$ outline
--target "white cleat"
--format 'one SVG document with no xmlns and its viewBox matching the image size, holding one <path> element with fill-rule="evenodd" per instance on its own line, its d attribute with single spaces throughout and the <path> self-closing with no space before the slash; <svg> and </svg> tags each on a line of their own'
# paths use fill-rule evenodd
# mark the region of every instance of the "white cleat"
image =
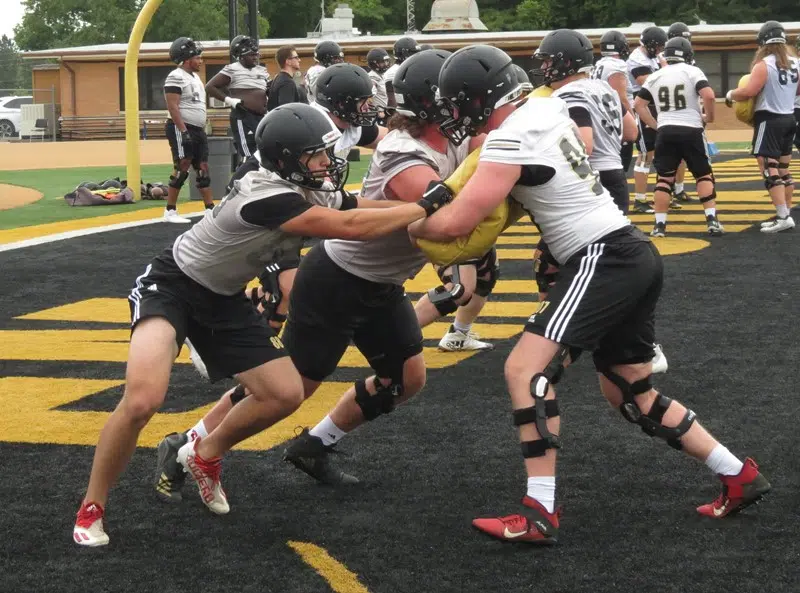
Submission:
<svg viewBox="0 0 800 593">
<path fill-rule="evenodd" d="M 202 439 L 198 438 L 188 442 L 178 451 L 177 460 L 194 479 L 198 487 L 202 501 L 212 513 L 221 515 L 227 514 L 230 510 L 226 495 L 221 485 L 220 477 L 221 471 L 221 458 L 206 460 L 197 455 L 196 448 Z"/>
<path fill-rule="evenodd" d="M 189 219 L 185 218 L 178 215 L 177 210 L 169 210 L 165 209 L 163 216 L 164 221 L 170 223 L 174 223 L 185 224 L 193 222 Z"/>
<path fill-rule="evenodd" d="M 192 344 L 188 338 L 184 342 L 188 349 L 191 362 L 199 374 L 207 380 L 210 380 L 207 368 L 204 362 L 197 351 L 194 348 Z"/>
<path fill-rule="evenodd" d="M 666 373 L 668 369 L 668 362 L 663 352 L 663 350 L 660 344 L 654 344 L 654 356 L 652 360 L 652 374 L 661 373 Z"/>
<path fill-rule="evenodd" d="M 447 334 L 443 337 L 438 346 L 440 350 L 449 352 L 466 351 L 475 351 L 490 350 L 494 348 L 493 344 L 478 340 L 478 335 L 472 332 L 465 333 L 456 329 L 451 325 Z"/>
<path fill-rule="evenodd" d="M 109 537 L 104 530 L 103 523 L 104 509 L 99 505 L 95 503 L 84 504 L 79 509 L 73 531 L 73 538 L 76 543 L 82 546 L 91 547 L 97 547 L 109 544 Z"/>
<path fill-rule="evenodd" d="M 763 233 L 768 233 L 772 234 L 795 228 L 796 225 L 791 216 L 784 218 L 777 218 L 769 224 L 762 224 L 761 231 Z"/>
</svg>

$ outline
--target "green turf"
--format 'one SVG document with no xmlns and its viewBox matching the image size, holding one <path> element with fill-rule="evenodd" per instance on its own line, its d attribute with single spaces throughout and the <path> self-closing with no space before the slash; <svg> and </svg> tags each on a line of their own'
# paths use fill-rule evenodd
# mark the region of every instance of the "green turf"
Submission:
<svg viewBox="0 0 800 593">
<path fill-rule="evenodd" d="M 36 189 L 43 194 L 43 198 L 29 205 L 0 212 L 0 230 L 69 220 L 86 218 L 130 211 L 157 206 L 163 202 L 155 201 L 140 201 L 132 204 L 104 207 L 70 207 L 62 197 L 84 181 L 100 181 L 115 177 L 124 178 L 126 174 L 125 167 L 95 167 L 64 169 L 48 169 L 13 171 L 0 171 L 0 184 L 9 184 Z M 142 165 L 142 177 L 145 182 L 168 182 L 171 165 Z M 362 157 L 362 161 L 350 162 L 351 169 L 348 182 L 353 183 L 360 182 L 369 164 L 369 158 Z"/>
<path fill-rule="evenodd" d="M 749 150 L 751 146 L 751 142 L 719 142 L 715 144 L 719 150 L 734 151 L 745 150 Z"/>
</svg>

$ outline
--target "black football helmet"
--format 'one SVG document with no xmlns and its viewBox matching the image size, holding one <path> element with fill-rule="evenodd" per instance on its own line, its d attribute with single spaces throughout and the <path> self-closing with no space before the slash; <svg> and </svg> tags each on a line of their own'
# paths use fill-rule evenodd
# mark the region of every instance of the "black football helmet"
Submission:
<svg viewBox="0 0 800 593">
<path fill-rule="evenodd" d="M 782 24 L 776 21 L 772 20 L 764 23 L 760 29 L 757 38 L 758 45 L 762 46 L 770 44 L 786 44 L 786 37 L 785 30 Z"/>
<path fill-rule="evenodd" d="M 430 44 L 422 44 L 418 47 L 420 47 L 420 51 L 424 51 L 434 49 L 434 46 Z"/>
<path fill-rule="evenodd" d="M 692 35 L 688 27 L 685 23 L 681 22 L 675 22 L 668 27 L 667 34 L 668 39 L 672 39 L 676 37 L 682 37 L 690 41 L 691 41 Z"/>
<path fill-rule="evenodd" d="M 615 54 L 619 54 L 620 59 L 626 60 L 630 54 L 630 49 L 627 39 L 624 34 L 616 30 L 612 30 L 605 33 L 601 38 L 600 43 L 601 55 L 606 56 Z"/>
<path fill-rule="evenodd" d="M 382 48 L 372 48 L 367 55 L 367 62 L 370 69 L 378 73 L 383 74 L 392 64 L 391 58 L 386 50 Z"/>
<path fill-rule="evenodd" d="M 326 115 L 310 105 L 303 103 L 289 103 L 271 110 L 260 122 L 256 131 L 256 141 L 262 166 L 290 182 L 301 187 L 317 190 L 321 190 L 326 179 L 332 182 L 334 188 L 326 187 L 324 191 L 335 191 L 341 189 L 347 178 L 348 166 L 347 161 L 336 156 L 332 150 L 342 134 Z M 325 150 L 331 162 L 327 168 L 311 171 L 300 159 L 305 155 L 312 155 Z"/>
<path fill-rule="evenodd" d="M 681 37 L 674 37 L 667 42 L 664 49 L 664 60 L 669 63 L 682 62 L 689 64 L 693 64 L 693 51 L 692 46 L 688 39 Z"/>
<path fill-rule="evenodd" d="M 317 79 L 315 87 L 315 99 L 318 104 L 334 115 L 354 126 L 372 126 L 375 122 L 377 115 L 377 110 L 370 105 L 366 111 L 360 110 L 359 105 L 362 100 L 369 99 L 373 96 L 373 84 L 366 71 L 362 68 L 350 63 L 337 63 L 325 69 Z"/>
<path fill-rule="evenodd" d="M 397 64 L 401 64 L 404 60 L 421 51 L 420 45 L 412 37 L 402 37 L 396 41 L 393 48 L 394 57 Z"/>
<path fill-rule="evenodd" d="M 532 91 L 534 88 L 527 74 L 523 68 L 513 63 L 512 67 L 517 76 L 517 79 L 521 87 L 522 94 L 526 94 Z"/>
<path fill-rule="evenodd" d="M 494 110 L 519 98 L 521 94 L 521 87 L 513 70 L 511 57 L 498 48 L 486 45 L 474 45 L 462 48 L 454 53 L 445 61 L 440 74 L 438 96 L 441 102 L 441 109 L 448 110 L 447 118 L 440 125 L 441 132 L 458 146 L 468 137 L 477 135 Z"/>
<path fill-rule="evenodd" d="M 199 43 L 188 37 L 180 37 L 173 41 L 169 51 L 170 59 L 177 64 L 187 61 L 193 57 L 201 55 L 203 50 Z"/>
<path fill-rule="evenodd" d="M 442 123 L 449 115 L 449 111 L 441 109 L 436 97 L 440 72 L 451 52 L 433 49 L 416 54 L 404 61 L 395 74 L 393 81 L 393 86 L 397 105 L 396 109 L 399 114 L 424 120 L 431 123 Z"/>
<path fill-rule="evenodd" d="M 580 32 L 568 29 L 558 29 L 546 35 L 533 55 L 533 66 L 532 71 L 540 71 L 543 75 L 545 84 L 560 81 L 572 75 L 584 72 L 590 72 L 594 62 L 593 49 L 592 45 L 588 38 Z"/>
<path fill-rule="evenodd" d="M 249 36 L 239 35 L 232 40 L 230 46 L 230 54 L 233 59 L 237 60 L 245 56 L 259 53 L 259 47 L 257 42 Z"/>
<path fill-rule="evenodd" d="M 655 26 L 651 26 L 644 29 L 640 37 L 640 44 L 646 48 L 648 57 L 652 59 L 656 58 L 661 51 L 662 51 L 668 40 L 667 35 L 660 27 Z"/>
<path fill-rule="evenodd" d="M 315 46 L 314 53 L 314 60 L 323 66 L 327 67 L 334 64 L 344 62 L 344 54 L 342 49 L 337 42 L 326 40 L 320 42 Z"/>
</svg>

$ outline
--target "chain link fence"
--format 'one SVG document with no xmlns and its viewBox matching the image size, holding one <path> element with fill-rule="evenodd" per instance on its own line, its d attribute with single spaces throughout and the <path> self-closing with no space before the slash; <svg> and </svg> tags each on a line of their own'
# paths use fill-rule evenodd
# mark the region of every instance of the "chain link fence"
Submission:
<svg viewBox="0 0 800 593">
<path fill-rule="evenodd" d="M 60 136 L 60 107 L 56 102 L 56 90 L 54 86 L 49 88 L 0 88 L 0 142 L 31 142 L 56 141 Z"/>
</svg>

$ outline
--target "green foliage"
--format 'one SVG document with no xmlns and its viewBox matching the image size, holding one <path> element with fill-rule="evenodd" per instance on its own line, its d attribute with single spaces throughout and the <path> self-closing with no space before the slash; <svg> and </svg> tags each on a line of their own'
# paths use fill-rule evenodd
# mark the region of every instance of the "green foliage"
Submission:
<svg viewBox="0 0 800 593">
<path fill-rule="evenodd" d="M 0 96 L 12 94 L 12 90 L 19 88 L 20 84 L 20 73 L 22 61 L 18 50 L 13 41 L 9 39 L 5 34 L 0 39 Z"/>
</svg>

